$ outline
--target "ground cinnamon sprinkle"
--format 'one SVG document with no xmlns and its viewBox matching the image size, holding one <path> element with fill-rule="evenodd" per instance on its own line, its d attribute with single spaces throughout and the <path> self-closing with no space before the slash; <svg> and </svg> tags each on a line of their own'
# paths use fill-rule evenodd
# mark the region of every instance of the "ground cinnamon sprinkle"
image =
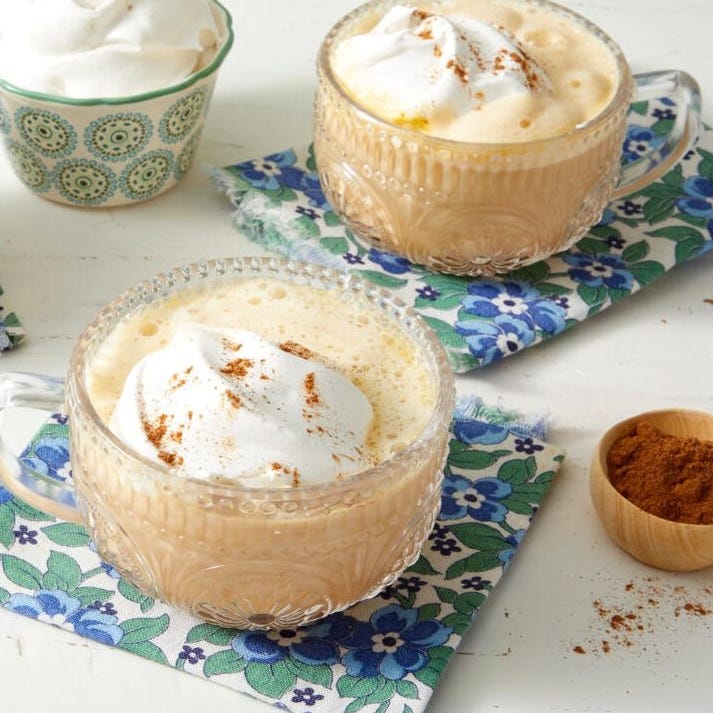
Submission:
<svg viewBox="0 0 713 713">
<path fill-rule="evenodd" d="M 245 377 L 250 369 L 254 364 L 253 359 L 241 358 L 228 361 L 220 370 L 220 372 L 226 375 L 241 378 Z"/>
<path fill-rule="evenodd" d="M 522 49 L 516 52 L 512 51 L 508 53 L 511 60 L 520 67 L 524 74 L 527 82 L 528 88 L 535 92 L 539 87 L 539 78 L 534 68 L 533 59 Z"/>
<path fill-rule="evenodd" d="M 496 56 L 493 61 L 492 69 L 494 73 L 498 73 L 505 70 L 504 58 L 503 54 L 501 50 Z"/>
<path fill-rule="evenodd" d="M 233 407 L 237 409 L 242 407 L 242 402 L 238 394 L 237 394 L 229 389 L 225 391 L 225 395 L 228 400 Z"/>
<path fill-rule="evenodd" d="M 156 423 L 150 423 L 145 417 L 142 421 L 142 427 L 147 438 L 152 445 L 158 449 L 161 445 L 167 431 L 167 414 L 161 414 Z"/>
<path fill-rule="evenodd" d="M 682 612 L 698 616 L 706 616 L 713 613 L 713 610 L 712 610 L 697 602 L 687 602 L 682 606 L 676 608 L 675 615 L 679 617 Z"/>
<path fill-rule="evenodd" d="M 174 452 L 166 450 L 164 442 L 167 436 L 173 442 L 180 443 L 183 438 L 183 434 L 181 430 L 176 430 L 169 433 L 167 422 L 168 418 L 167 414 L 160 414 L 156 422 L 152 423 L 145 417 L 142 421 L 142 427 L 146 436 L 149 441 L 157 450 L 157 458 L 171 467 L 183 465 L 184 459 Z"/>
<path fill-rule="evenodd" d="M 301 474 L 297 468 L 291 468 L 286 466 L 279 462 L 272 462 L 271 467 L 273 471 L 279 471 L 284 474 L 288 475 L 292 477 L 292 487 L 297 487 L 300 483 Z"/>
<path fill-rule="evenodd" d="M 476 43 L 469 43 L 469 49 L 473 59 L 476 63 L 478 70 L 482 72 L 487 72 L 488 68 L 487 64 L 483 57 L 479 47 Z M 462 37 L 464 42 L 468 38 Z"/>
<path fill-rule="evenodd" d="M 179 466 L 183 464 L 184 460 L 181 456 L 177 455 L 176 453 L 163 450 L 159 450 L 157 454 L 159 459 L 171 467 Z"/>
<path fill-rule="evenodd" d="M 713 443 L 693 438 L 678 437 L 665 434 L 647 421 L 638 421 L 630 433 L 617 440 L 610 449 L 607 456 L 607 465 L 610 482 L 628 500 L 650 513 L 669 520 L 697 524 L 713 524 Z"/>
<path fill-rule="evenodd" d="M 671 626 L 674 621 L 684 616 L 694 620 L 713 615 L 713 589 L 709 587 L 695 588 L 680 585 L 673 586 L 662 579 L 653 576 L 629 581 L 623 586 L 623 596 L 612 589 L 607 596 L 607 602 L 602 598 L 595 598 L 591 604 L 596 618 L 590 627 L 589 635 L 567 645 L 572 653 L 597 655 L 609 654 L 616 649 L 633 652 L 653 647 L 652 636 L 659 630 Z"/>
<path fill-rule="evenodd" d="M 230 340 L 224 337 L 222 340 L 222 343 L 225 349 L 230 351 L 237 352 L 242 348 L 242 344 L 237 343 Z"/>
<path fill-rule="evenodd" d="M 287 340 L 277 344 L 278 348 L 287 353 L 309 360 L 313 359 L 315 355 L 313 351 L 299 343 L 291 340 Z"/>
<path fill-rule="evenodd" d="M 464 84 L 467 83 L 469 76 L 467 71 L 460 63 L 453 59 L 450 59 L 446 65 L 447 68 L 452 70 L 460 82 Z"/>
<path fill-rule="evenodd" d="M 305 404 L 310 407 L 314 407 L 320 404 L 320 396 L 316 386 L 315 377 L 314 372 L 309 372 L 304 378 L 304 386 L 306 393 Z"/>
</svg>

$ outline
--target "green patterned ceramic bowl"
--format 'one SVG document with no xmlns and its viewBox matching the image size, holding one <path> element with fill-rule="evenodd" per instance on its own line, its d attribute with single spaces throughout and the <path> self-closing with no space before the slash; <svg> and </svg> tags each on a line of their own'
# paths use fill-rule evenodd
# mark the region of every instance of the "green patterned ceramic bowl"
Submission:
<svg viewBox="0 0 713 713">
<path fill-rule="evenodd" d="M 229 12 L 216 1 L 212 0 L 223 25 L 223 42 L 212 62 L 180 83 L 160 90 L 128 97 L 85 99 L 75 99 L 22 90 L 0 79 L 0 131 L 15 173 L 33 191 L 44 198 L 61 203 L 84 207 L 103 207 L 124 205 L 149 199 L 173 187 L 186 172 L 193 162 L 218 71 L 233 42 L 232 20 Z"/>
</svg>

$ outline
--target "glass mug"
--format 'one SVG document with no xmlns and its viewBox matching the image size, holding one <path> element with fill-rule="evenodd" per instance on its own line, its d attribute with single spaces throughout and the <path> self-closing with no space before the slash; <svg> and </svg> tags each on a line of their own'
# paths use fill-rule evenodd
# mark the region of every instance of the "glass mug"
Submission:
<svg viewBox="0 0 713 713">
<path fill-rule="evenodd" d="M 73 482 L 64 483 L 28 469 L 0 440 L 0 481 L 25 501 L 60 518 L 83 523 L 97 546 L 98 554 L 148 595 L 162 599 L 201 618 L 223 625 L 260 629 L 300 626 L 377 594 L 417 558 L 437 515 L 455 393 L 453 376 L 444 349 L 431 330 L 414 311 L 384 291 L 352 275 L 314 265 L 273 258 L 238 258 L 193 264 L 160 275 L 125 292 L 105 307 L 79 337 L 72 354 L 66 381 L 28 374 L 0 374 L 0 407 L 30 406 L 69 413 Z M 421 434 L 390 459 L 350 477 L 325 483 L 302 482 L 298 488 L 253 488 L 237 483 L 208 481 L 176 476 L 165 466 L 141 457 L 118 439 L 96 413 L 86 386 L 88 366 L 101 344 L 123 317 L 137 312 L 143 305 L 196 289 L 208 289 L 249 278 L 275 278 L 286 284 L 301 284 L 339 292 L 347 308 L 351 301 L 363 306 L 389 329 L 402 331 L 425 366 L 433 395 L 432 411 Z"/>
<path fill-rule="evenodd" d="M 464 275 L 489 275 L 507 272 L 568 248 L 596 223 L 611 200 L 633 192 L 654 180 L 681 158 L 697 136 L 701 94 L 694 79 L 680 71 L 651 72 L 633 77 L 621 49 L 597 26 L 568 9 L 546 0 L 513 0 L 512 5 L 537 6 L 570 19 L 603 42 L 616 62 L 619 78 L 616 94 L 601 113 L 565 134 L 532 141 L 508 143 L 469 143 L 438 138 L 379 119 L 359 105 L 338 82 L 332 67 L 332 50 L 341 40 L 356 33 L 401 0 L 373 0 L 340 19 L 326 37 L 318 53 L 314 127 L 314 152 L 324 195 L 350 229 L 376 247 L 396 253 L 436 271 Z M 622 147 L 630 103 L 634 97 L 638 100 L 669 97 L 681 108 L 674 126 L 664 145 L 634 164 L 621 168 Z M 428 8 L 440 2 L 429 0 Z"/>
</svg>

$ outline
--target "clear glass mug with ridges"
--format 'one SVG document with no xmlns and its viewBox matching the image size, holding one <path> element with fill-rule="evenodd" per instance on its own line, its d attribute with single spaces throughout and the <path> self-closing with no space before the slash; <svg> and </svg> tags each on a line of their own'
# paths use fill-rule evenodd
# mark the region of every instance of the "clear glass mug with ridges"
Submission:
<svg viewBox="0 0 713 713">
<path fill-rule="evenodd" d="M 437 271 L 474 276 L 504 273 L 547 257 L 572 245 L 601 217 L 603 209 L 612 199 L 636 191 L 662 174 L 683 156 L 697 136 L 701 94 L 695 81 L 687 73 L 667 70 L 633 76 L 621 49 L 599 27 L 566 8 L 544 0 L 457 0 L 458 8 L 501 4 L 523 17 L 532 12 L 551 15 L 553 22 L 565 21 L 590 40 L 611 66 L 614 78 L 610 99 L 596 115 L 564 132 L 529 140 L 497 136 L 497 121 L 492 139 L 469 142 L 433 135 L 418 128 L 419 121 L 387 120 L 354 96 L 335 71 L 335 53 L 343 42 L 369 28 L 398 2 L 394 0 L 376 0 L 361 6 L 338 22 L 324 40 L 318 55 L 314 127 L 314 148 L 319 177 L 327 199 L 350 229 L 369 243 Z M 677 119 L 665 141 L 635 163 L 622 167 L 622 148 L 631 100 L 668 97 L 678 105 Z M 425 0 L 417 6 L 435 13 L 453 1 Z M 541 29 L 535 41 L 544 42 Z"/>
<path fill-rule="evenodd" d="M 0 374 L 0 405 L 34 405 L 57 410 L 64 394 L 70 419 L 72 483 L 64 484 L 31 471 L 3 447 L 0 468 L 3 483 L 25 500 L 62 518 L 84 522 L 101 556 L 145 592 L 215 623 L 246 628 L 267 628 L 305 624 L 377 593 L 415 560 L 432 527 L 440 502 L 440 486 L 454 399 L 453 376 L 441 344 L 417 314 L 385 292 L 354 276 L 313 265 L 276 259 L 236 258 L 187 266 L 159 276 L 123 294 L 106 307 L 78 339 L 65 383 L 33 375 Z M 97 352 L 122 320 L 155 303 L 160 305 L 190 295 L 237 287 L 248 282 L 280 285 L 264 302 L 270 310 L 276 303 L 288 310 L 286 298 L 298 289 L 329 296 L 329 308 L 308 317 L 304 331 L 318 331 L 335 345 L 359 342 L 368 319 L 367 332 L 380 335 L 375 350 L 363 350 L 361 369 L 380 371 L 377 379 L 402 382 L 404 391 L 422 381 L 424 410 L 410 437 L 382 462 L 355 475 L 324 483 L 302 482 L 299 487 L 253 487 L 237 482 L 178 477 L 166 466 L 143 458 L 116 437 L 94 407 L 98 401 L 88 385 Z M 286 322 L 295 321 L 290 310 Z M 405 391 L 396 397 L 398 407 Z"/>
</svg>

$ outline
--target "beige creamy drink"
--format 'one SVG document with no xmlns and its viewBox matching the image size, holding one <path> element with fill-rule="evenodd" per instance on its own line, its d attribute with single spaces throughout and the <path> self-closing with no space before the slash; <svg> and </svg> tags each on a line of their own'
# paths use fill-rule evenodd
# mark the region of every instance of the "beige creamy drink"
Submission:
<svg viewBox="0 0 713 713">
<path fill-rule="evenodd" d="M 545 0 L 434 0 L 407 6 L 380 0 L 363 5 L 336 25 L 319 50 L 314 145 L 320 180 L 330 203 L 352 229 L 374 244 L 440 271 L 477 275 L 505 272 L 567 248 L 598 220 L 618 180 L 621 148 L 632 87 L 631 74 L 620 50 L 600 29 L 567 9 Z"/>
<path fill-rule="evenodd" d="M 287 626 L 313 620 L 377 592 L 414 559 L 431 527 L 438 507 L 449 416 L 434 430 L 434 412 L 445 396 L 449 415 L 452 407 L 452 383 L 443 384 L 443 371 L 413 328 L 351 290 L 327 290 L 270 277 L 248 277 L 186 290 L 133 311 L 116 324 L 87 359 L 85 378 L 89 399 L 106 427 L 115 428 L 114 413 L 128 375 L 139 361 L 171 344 L 186 323 L 210 330 L 248 330 L 300 357 L 313 377 L 312 386 L 326 395 L 326 372 L 338 372 L 350 385 L 338 384 L 357 410 L 370 409 L 362 471 L 313 479 L 306 468 L 297 479 L 243 480 L 241 473 L 185 473 L 168 460 L 117 452 L 112 457 L 91 438 L 92 423 L 78 414 L 72 421 L 73 470 L 81 502 L 100 554 L 147 592 L 216 622 L 251 627 Z M 167 370 L 165 378 L 179 394 L 193 372 Z M 261 436 L 257 428 L 240 442 L 223 444 L 237 450 Z M 203 396 L 194 397 L 193 420 L 199 420 Z M 255 377 L 277 373 L 265 362 Z M 80 412 L 70 388 L 69 403 L 72 414 Z M 236 356 L 249 344 L 228 343 Z M 354 388 L 365 397 L 366 408 L 350 390 Z M 216 423 L 205 410 L 207 426 L 215 430 Z M 244 362 L 230 368 L 244 373 Z M 314 365 L 323 359 L 324 374 Z"/>
</svg>

